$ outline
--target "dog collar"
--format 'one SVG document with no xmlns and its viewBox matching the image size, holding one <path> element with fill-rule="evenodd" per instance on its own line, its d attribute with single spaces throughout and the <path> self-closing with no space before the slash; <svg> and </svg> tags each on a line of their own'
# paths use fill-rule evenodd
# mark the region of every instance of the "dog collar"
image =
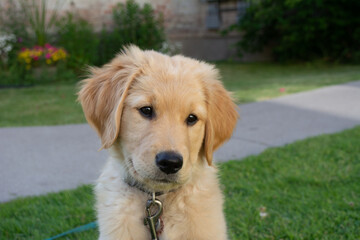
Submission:
<svg viewBox="0 0 360 240">
<path fill-rule="evenodd" d="M 124 178 L 124 182 L 129 186 L 138 189 L 140 191 L 145 193 L 151 196 L 154 192 L 152 191 L 147 190 L 149 189 L 144 188 L 143 184 L 140 183 L 133 178 L 128 176 L 129 177 Z M 160 196 L 166 193 L 164 192 L 155 192 L 155 197 L 156 196 Z"/>
<path fill-rule="evenodd" d="M 142 184 L 139 183 L 133 179 L 129 180 L 127 177 L 125 180 L 124 178 L 124 182 L 128 184 L 128 186 L 135 188 L 141 191 L 150 195 L 154 194 L 153 193 L 153 192 L 148 190 L 144 188 Z M 155 192 L 155 196 L 160 196 L 166 193 L 164 192 Z"/>
</svg>

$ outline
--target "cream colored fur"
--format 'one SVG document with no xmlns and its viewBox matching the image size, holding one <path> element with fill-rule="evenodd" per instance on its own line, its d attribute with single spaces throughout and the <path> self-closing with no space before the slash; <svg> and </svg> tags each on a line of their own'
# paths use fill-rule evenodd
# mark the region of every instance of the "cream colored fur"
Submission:
<svg viewBox="0 0 360 240">
<path fill-rule="evenodd" d="M 97 131 L 102 141 L 103 148 L 108 148 L 110 156 L 96 186 L 97 209 L 101 240 L 145 240 L 150 239 L 149 229 L 142 223 L 145 216 L 145 204 L 150 195 L 125 183 L 125 179 L 131 179 L 142 185 L 145 190 L 166 193 L 158 197 L 163 203 L 164 209 L 162 217 L 164 224 L 164 230 L 158 238 L 162 240 L 195 240 L 210 239 L 223 240 L 227 239 L 225 219 L 222 211 L 223 199 L 217 177 L 217 170 L 212 164 L 212 154 L 223 142 L 230 138 L 236 124 L 237 116 L 236 108 L 229 95 L 218 80 L 218 73 L 211 65 L 181 56 L 170 57 L 153 51 L 143 51 L 132 45 L 103 68 L 93 68 L 91 76 L 83 82 L 78 96 L 89 124 Z M 183 166 L 178 173 L 168 175 L 160 171 L 155 163 L 155 155 L 163 151 L 175 151 L 183 156 Z M 156 113 L 154 119 L 146 119 L 139 112 L 139 108 L 150 105 Z M 186 119 L 191 114 L 195 114 L 199 120 L 192 126 L 186 125 Z"/>
</svg>

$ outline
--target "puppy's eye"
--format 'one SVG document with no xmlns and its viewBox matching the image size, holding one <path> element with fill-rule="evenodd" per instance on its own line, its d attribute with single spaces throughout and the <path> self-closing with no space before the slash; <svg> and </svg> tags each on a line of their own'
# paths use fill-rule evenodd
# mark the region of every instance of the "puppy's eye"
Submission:
<svg viewBox="0 0 360 240">
<path fill-rule="evenodd" d="M 186 124 L 189 126 L 193 126 L 198 120 L 197 116 L 193 114 L 191 114 L 187 117 L 186 122 Z"/>
<path fill-rule="evenodd" d="M 154 112 L 153 113 L 153 108 L 149 106 L 147 106 L 140 108 L 139 111 L 142 116 L 149 119 L 153 118 Z"/>
</svg>

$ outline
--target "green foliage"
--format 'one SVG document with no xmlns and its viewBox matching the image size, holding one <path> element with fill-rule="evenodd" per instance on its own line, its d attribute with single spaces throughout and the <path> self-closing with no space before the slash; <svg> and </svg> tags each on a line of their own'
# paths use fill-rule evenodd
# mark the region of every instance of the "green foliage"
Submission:
<svg viewBox="0 0 360 240">
<path fill-rule="evenodd" d="M 275 59 L 280 61 L 291 60 L 297 60 L 306 61 L 320 59 L 327 61 L 360 61 L 360 16 L 359 12 L 360 6 L 360 1 L 356 0 L 276 0 L 263 0 L 254 2 L 248 9 L 244 17 L 235 25 L 228 30 L 237 30 L 243 33 L 243 38 L 237 44 L 238 51 L 240 55 L 245 51 L 253 52 L 259 51 L 268 46 L 272 47 L 273 55 Z"/>
<path fill-rule="evenodd" d="M 0 71 L 7 71 L 7 73 L 2 72 L 0 74 L 2 78 L 7 77 L 11 79 L 0 79 L 0 85 L 4 85 L 4 82 L 11 82 L 13 83 L 21 81 L 21 82 L 25 82 L 28 80 L 20 79 L 24 77 L 19 77 L 20 73 L 16 70 L 18 61 L 17 60 L 17 52 L 21 50 L 22 47 L 30 47 L 35 43 L 33 38 L 27 29 L 27 24 L 23 24 L 29 22 L 28 21 L 22 10 L 18 6 L 19 4 L 17 0 L 4 0 L 2 4 L 5 7 L 0 7 L 0 35 L 14 36 L 14 41 L 10 41 L 5 45 L 10 46 L 11 50 L 9 51 L 3 51 L 0 49 L 0 67 Z"/>
<path fill-rule="evenodd" d="M 24 65 L 17 63 L 16 64 L 12 64 L 6 71 L 0 69 L 0 88 L 3 87 L 18 87 L 29 86 L 33 84 L 34 80 L 31 75 L 27 74 L 27 70 L 26 70 Z"/>
<path fill-rule="evenodd" d="M 153 9 L 150 4 L 146 3 L 142 7 L 133 0 L 129 0 L 125 3 L 118 3 L 113 9 L 113 26 L 109 29 L 103 28 L 100 33 L 95 33 L 91 25 L 83 19 L 74 16 L 69 14 L 61 19 L 57 25 L 57 32 L 58 45 L 63 47 L 70 53 L 70 59 L 69 63 L 72 68 L 80 68 L 86 64 L 93 65 L 103 65 L 113 58 L 125 45 L 134 44 L 143 49 L 151 49 L 160 50 L 165 40 L 165 35 L 163 25 L 163 19 L 161 14 L 157 14 Z"/>
<path fill-rule="evenodd" d="M 117 4 L 113 11 L 113 17 L 114 25 L 112 30 L 110 31 L 103 29 L 100 39 L 101 39 L 99 49 L 99 59 L 97 63 L 99 65 L 105 63 L 115 56 L 123 47 L 125 45 L 134 44 L 143 49 L 149 49 L 160 50 L 165 40 L 165 35 L 163 25 L 163 19 L 161 14 L 156 14 L 152 7 L 149 3 L 145 3 L 143 7 L 139 7 L 141 6 L 133 0 L 128 0 L 125 4 L 121 3 Z"/>
<path fill-rule="evenodd" d="M 49 10 L 47 6 L 47 0 L 18 0 L 21 7 L 21 10 L 26 17 L 27 22 L 30 24 L 30 34 L 34 36 L 37 44 L 43 46 L 49 42 L 49 32 L 54 25 L 57 19 L 58 15 L 57 15 L 59 7 L 61 2 L 60 0 L 56 0 L 53 8 L 51 12 Z"/>
<path fill-rule="evenodd" d="M 67 62 L 70 67 L 74 69 L 78 69 L 82 67 L 87 64 L 94 64 L 97 59 L 97 49 L 99 42 L 98 38 L 94 31 L 92 26 L 85 20 L 68 13 L 66 16 L 61 18 L 56 25 L 57 25 L 57 45 L 64 47 L 69 54 L 69 58 Z"/>
<path fill-rule="evenodd" d="M 39 83 L 45 83 L 68 79 L 69 75 L 75 76 L 67 70 L 60 66 L 55 76 L 52 70 L 46 69 L 42 74 L 37 74 L 32 70 L 26 70 L 24 66 L 19 64 L 18 53 L 25 47 L 33 48 L 35 44 L 43 46 L 50 41 L 52 36 L 51 31 L 57 19 L 57 12 L 62 1 L 57 0 L 53 1 L 52 9 L 49 12 L 49 3 L 45 0 L 5 0 L 3 4 L 4 8 L 0 9 L 0 20 L 1 30 L 8 34 L 15 36 L 15 41 L 11 42 L 11 50 L 7 54 L 5 64 L 0 64 L 2 68 L 0 74 L 0 87 L 19 87 L 28 86 Z"/>
<path fill-rule="evenodd" d="M 0 88 L 9 88 L 25 87 L 42 84 L 48 84 L 69 82 L 72 83 L 77 79 L 77 76 L 73 70 L 69 69 L 63 64 L 59 64 L 55 67 L 41 66 L 36 68 L 30 69 L 26 69 L 25 65 L 18 63 L 14 63 L 5 71 L 0 71 Z M 19 103 L 17 99 L 13 99 L 14 107 L 18 105 Z M 35 98 L 34 101 L 38 101 Z"/>
<path fill-rule="evenodd" d="M 162 16 L 154 11 L 150 4 L 144 4 L 142 7 L 133 0 L 129 0 L 124 4 L 119 4 L 114 7 L 113 12 L 113 26 L 109 29 L 104 28 L 100 33 L 96 33 L 91 25 L 85 20 L 70 13 L 59 19 L 57 14 L 62 2 L 58 0 L 53 1 L 53 6 L 49 9 L 50 2 L 44 0 L 5 0 L 7 7 L 0 10 L 1 29 L 6 36 L 14 36 L 15 40 L 12 42 L 11 51 L 7 51 L 5 55 L 0 48 L 0 66 L 2 69 L 0 83 L 1 86 L 21 86 L 42 83 L 55 82 L 61 79 L 69 79 L 69 76 L 77 77 L 72 73 L 76 72 L 79 75 L 83 74 L 84 65 L 103 65 L 113 58 L 125 45 L 131 44 L 135 44 L 144 49 L 151 49 L 160 50 L 165 39 Z M 66 50 L 70 57 L 66 62 L 66 67 L 72 70 L 66 70 L 66 68 L 60 68 L 65 71 L 56 71 L 57 76 L 50 74 L 33 74 L 39 70 L 25 71 L 24 69 L 18 70 L 18 52 L 24 47 L 33 47 L 34 44 L 42 45 L 55 42 L 57 46 L 62 47 Z M 44 80 L 43 76 L 47 76 L 48 80 Z M 62 73 L 66 73 L 64 78 Z"/>
<path fill-rule="evenodd" d="M 18 8 L 18 4 L 16 0 L 4 0 L 2 4 L 7 7 L 0 8 L 0 26 L 2 31 L 6 33 L 15 35 L 17 39 L 22 45 L 29 46 L 33 43 L 30 35 L 27 29 L 27 25 L 23 23 L 29 22 L 28 21 L 22 10 Z M 15 49 L 18 50 L 20 49 Z"/>
</svg>

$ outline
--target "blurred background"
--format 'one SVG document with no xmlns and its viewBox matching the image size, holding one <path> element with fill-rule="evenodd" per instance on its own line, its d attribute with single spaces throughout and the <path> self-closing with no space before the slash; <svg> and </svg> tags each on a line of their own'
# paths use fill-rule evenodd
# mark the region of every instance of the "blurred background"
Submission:
<svg viewBox="0 0 360 240">
<path fill-rule="evenodd" d="M 79 105 L 75 104 L 75 83 L 86 76 L 86 67 L 90 65 L 100 66 L 111 60 L 126 44 L 135 44 L 144 49 L 152 49 L 171 55 L 180 54 L 215 63 L 222 73 L 225 86 L 234 93 L 237 104 L 262 100 L 332 84 L 359 79 L 360 45 L 360 19 L 359 14 L 360 2 L 355 0 L 338 1 L 324 0 L 263 0 L 241 1 L 228 0 L 224 1 L 202 0 L 187 1 L 175 0 L 155 0 L 151 1 L 137 0 L 120 1 L 84 0 L 0 0 L 0 88 L 3 88 L 0 97 L 0 109 L 2 113 L 0 120 L 0 126 L 59 124 L 84 122 Z M 29 106 L 35 106 L 36 113 L 29 110 Z M 30 86 L 34 88 L 13 90 Z M 18 101 L 20 95 L 24 101 Z M 70 113 L 64 117 L 63 112 Z"/>
<path fill-rule="evenodd" d="M 106 151 L 96 152 L 100 145 L 97 136 L 86 123 L 80 104 L 76 101 L 77 83 L 86 77 L 88 66 L 102 66 L 116 56 L 125 45 L 134 44 L 143 49 L 152 49 L 170 55 L 181 54 L 214 64 L 220 71 L 224 85 L 233 95 L 235 101 L 240 107 L 240 119 L 232 139 L 214 155 L 219 161 L 220 176 L 225 196 L 225 209 L 230 239 L 360 239 L 360 90 L 360 0 L 0 0 L 0 239 L 43 239 L 95 220 L 93 185 L 107 157 Z M 66 239 L 97 239 L 97 229 L 70 236 Z"/>
</svg>

